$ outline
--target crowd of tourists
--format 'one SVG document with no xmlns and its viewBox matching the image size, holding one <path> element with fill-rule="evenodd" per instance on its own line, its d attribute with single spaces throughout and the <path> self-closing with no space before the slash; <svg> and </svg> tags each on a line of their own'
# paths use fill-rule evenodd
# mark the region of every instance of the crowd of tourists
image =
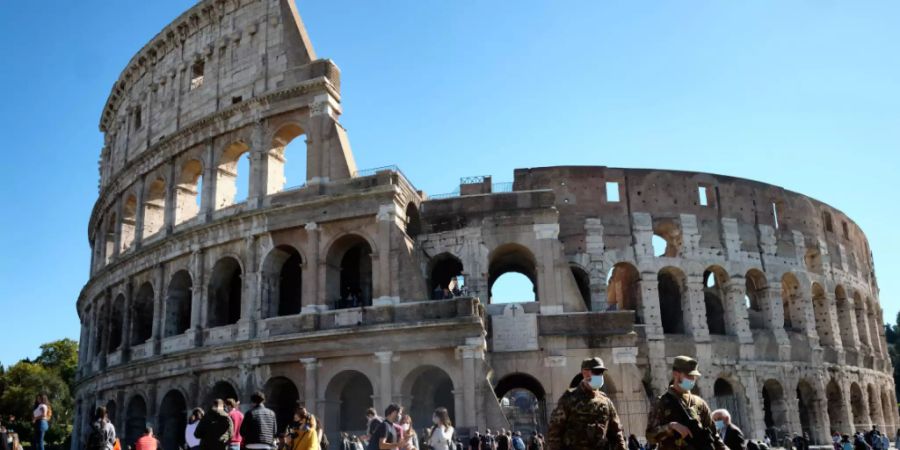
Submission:
<svg viewBox="0 0 900 450">
<path fill-rule="evenodd" d="M 31 423 L 32 428 L 31 432 L 30 445 L 30 450 L 45 450 L 45 436 L 50 426 L 51 421 L 53 417 L 53 410 L 46 394 L 38 394 L 35 398 L 33 406 L 33 411 Z M 15 416 L 7 416 L 6 421 L 0 418 L 0 450 L 22 450 L 23 447 L 19 431 L 14 428 L 17 421 Z M 22 430 L 27 433 L 30 430 Z"/>
</svg>

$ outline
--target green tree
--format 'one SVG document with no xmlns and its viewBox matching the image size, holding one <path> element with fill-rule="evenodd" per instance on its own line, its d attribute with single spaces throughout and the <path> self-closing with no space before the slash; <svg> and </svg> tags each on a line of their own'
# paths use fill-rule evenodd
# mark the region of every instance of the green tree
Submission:
<svg viewBox="0 0 900 450">
<path fill-rule="evenodd" d="M 77 370 L 78 356 L 78 343 L 71 339 L 66 338 L 41 345 L 41 354 L 36 358 L 35 362 L 58 373 L 62 379 L 66 382 L 71 391 L 74 387 L 75 375 Z"/>
</svg>

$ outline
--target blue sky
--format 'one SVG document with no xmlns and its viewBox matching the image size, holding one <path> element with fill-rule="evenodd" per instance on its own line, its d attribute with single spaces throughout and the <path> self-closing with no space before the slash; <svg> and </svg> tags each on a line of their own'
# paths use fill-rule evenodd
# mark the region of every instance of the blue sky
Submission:
<svg viewBox="0 0 900 450">
<path fill-rule="evenodd" d="M 900 264 L 897 234 L 900 155 L 900 31 L 900 3 L 893 1 L 840 2 L 819 0 L 734 2 L 712 1 L 532 1 L 305 0 L 298 4 L 319 57 L 333 58 L 343 71 L 344 122 L 360 168 L 398 164 L 419 188 L 431 193 L 452 192 L 461 176 L 491 174 L 496 181 L 510 181 L 515 167 L 576 164 L 697 170 L 744 177 L 780 185 L 825 201 L 852 216 L 868 235 L 873 250 L 886 316 L 891 321 L 900 307 Z M 23 357 L 37 355 L 39 343 L 80 333 L 73 303 L 88 274 L 87 220 L 97 193 L 97 162 L 102 139 L 96 124 L 112 83 L 131 56 L 166 24 L 191 5 L 192 1 L 82 1 L 76 2 L 5 2 L 0 8 L 0 86 L 4 86 L 0 115 L 5 145 L 0 193 L 4 206 L 0 230 L 0 310 L 4 311 L 0 360 L 5 366 Z"/>
</svg>

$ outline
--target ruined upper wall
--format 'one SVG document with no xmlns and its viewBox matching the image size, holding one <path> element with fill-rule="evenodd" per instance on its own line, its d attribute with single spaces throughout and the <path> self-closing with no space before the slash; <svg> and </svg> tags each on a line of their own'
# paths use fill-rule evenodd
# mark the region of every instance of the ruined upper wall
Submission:
<svg viewBox="0 0 900 450">
<path fill-rule="evenodd" d="M 216 112 L 268 92 L 279 90 L 321 74 L 312 73 L 309 65 L 316 57 L 293 0 L 204 0 L 182 14 L 149 42 L 132 58 L 113 86 L 100 118 L 100 129 L 105 135 L 100 164 L 101 189 L 129 162 L 164 139 Z"/>
<path fill-rule="evenodd" d="M 679 227 L 681 214 L 695 215 L 701 237 L 700 247 L 727 252 L 722 219 L 735 219 L 742 252 L 763 252 L 763 247 L 774 244 L 761 236 L 760 229 L 771 229 L 775 239 L 776 255 L 793 260 L 797 246 L 803 245 L 810 258 L 827 256 L 832 265 L 845 271 L 857 273 L 877 291 L 870 249 L 865 235 L 855 222 L 841 211 L 815 199 L 777 186 L 746 179 L 705 173 L 665 170 L 612 168 L 599 166 L 558 166 L 515 170 L 514 191 L 550 189 L 556 193 L 556 206 L 560 212 L 560 236 L 567 254 L 579 253 L 585 250 L 585 218 L 602 217 L 604 227 L 604 240 L 607 248 L 626 248 L 632 245 L 632 213 L 649 213 L 653 219 L 654 232 L 665 235 L 668 226 Z M 619 184 L 619 201 L 608 201 L 607 182 Z M 699 188 L 706 189 L 707 204 L 701 206 Z M 795 241 L 795 232 L 802 234 L 803 241 Z"/>
</svg>

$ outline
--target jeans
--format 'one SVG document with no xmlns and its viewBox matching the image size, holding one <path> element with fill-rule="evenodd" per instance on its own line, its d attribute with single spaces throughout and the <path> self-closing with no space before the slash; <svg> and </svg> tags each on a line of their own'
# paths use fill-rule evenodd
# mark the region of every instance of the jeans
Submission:
<svg viewBox="0 0 900 450">
<path fill-rule="evenodd" d="M 241 450 L 241 448 L 240 444 L 234 443 L 229 443 L 227 450 Z"/>
<path fill-rule="evenodd" d="M 42 419 L 35 423 L 34 426 L 33 444 L 32 448 L 35 450 L 44 450 L 44 438 L 45 434 L 49 427 L 48 421 Z"/>
</svg>

